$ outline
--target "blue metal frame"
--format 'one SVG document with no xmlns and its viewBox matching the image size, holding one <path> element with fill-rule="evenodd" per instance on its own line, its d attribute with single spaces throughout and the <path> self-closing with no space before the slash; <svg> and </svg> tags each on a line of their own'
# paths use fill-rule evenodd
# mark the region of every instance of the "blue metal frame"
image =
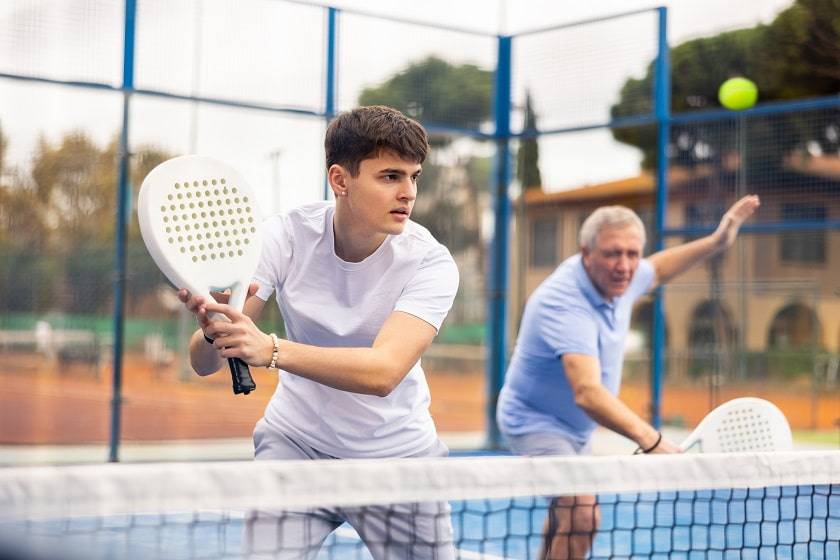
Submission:
<svg viewBox="0 0 840 560">
<path fill-rule="evenodd" d="M 336 100 L 335 102 L 337 78 L 336 66 L 338 23 L 338 9 L 331 7 L 327 9 L 326 48 L 325 79 L 324 117 L 327 122 L 333 117 L 336 111 Z M 329 200 L 330 187 L 328 180 L 325 174 L 324 181 L 323 200 Z"/>
<path fill-rule="evenodd" d="M 496 126 L 496 150 L 493 189 L 495 208 L 494 233 L 492 241 L 488 298 L 489 325 L 487 346 L 488 360 L 486 364 L 488 380 L 487 420 L 487 448 L 497 448 L 501 446 L 501 437 L 495 420 L 497 400 L 504 381 L 507 344 L 507 319 L 508 257 L 510 202 L 508 191 L 511 177 L 510 128 L 512 51 L 512 37 L 501 35 L 498 39 L 497 67 L 495 77 L 495 103 L 494 110 Z"/>
<path fill-rule="evenodd" d="M 116 221 L 113 331 L 114 341 L 109 461 L 118 461 L 120 429 L 127 229 L 130 200 L 130 170 L 129 117 L 132 96 L 140 95 L 318 118 L 329 120 L 337 111 L 337 55 L 340 15 L 347 14 L 497 39 L 494 105 L 495 132 L 491 133 L 425 122 L 426 129 L 433 133 L 458 135 L 496 142 L 496 155 L 492 186 L 495 214 L 495 224 L 487 282 L 488 327 L 487 346 L 488 401 L 487 405 L 488 447 L 500 447 L 500 436 L 495 423 L 496 400 L 503 384 L 507 355 L 507 307 L 510 203 L 508 190 L 512 171 L 511 140 L 605 128 L 612 129 L 635 126 L 656 125 L 658 129 L 656 183 L 656 250 L 661 250 L 668 236 L 700 235 L 712 231 L 713 227 L 668 228 L 665 219 L 668 197 L 667 172 L 668 166 L 667 149 L 671 125 L 769 115 L 801 110 L 814 110 L 840 107 L 840 97 L 834 96 L 816 99 L 766 103 L 745 111 L 707 110 L 671 115 L 669 46 L 668 41 L 667 8 L 638 10 L 572 23 L 532 29 L 508 36 L 451 26 L 433 25 L 425 22 L 333 7 L 302 0 L 284 1 L 324 9 L 326 14 L 325 74 L 323 108 L 243 102 L 226 99 L 185 95 L 156 90 L 134 89 L 134 73 L 137 0 L 125 0 L 123 74 L 121 85 L 0 73 L 0 78 L 116 92 L 123 95 L 123 115 L 119 146 L 119 170 Z M 655 64 L 653 113 L 548 130 L 511 131 L 513 38 L 560 30 L 654 11 L 658 18 L 658 50 Z M 652 360 L 651 419 L 655 427 L 662 425 L 661 404 L 665 343 L 661 289 L 654 303 Z M 804 221 L 746 224 L 743 232 L 764 233 L 791 231 L 840 229 L 840 220 Z M 325 198 L 330 193 L 325 180 Z"/>
<path fill-rule="evenodd" d="M 336 105 L 335 100 L 337 75 L 336 70 L 337 41 L 338 27 L 338 11 L 335 7 L 327 9 L 326 50 L 326 72 L 324 85 L 325 89 L 324 114 L 327 119 L 331 118 L 334 114 Z"/>
<path fill-rule="evenodd" d="M 543 129 L 533 128 L 518 133 L 514 132 L 510 133 L 512 138 L 523 138 L 523 139 L 574 132 L 579 132 L 602 129 L 617 129 L 634 127 L 657 124 L 657 119 L 652 115 L 643 115 L 639 116 L 623 117 L 606 122 L 600 123 L 592 123 L 570 127 L 565 127 L 550 129 Z"/>
<path fill-rule="evenodd" d="M 126 248 L 128 213 L 130 197 L 130 155 L 128 135 L 131 91 L 134 81 L 134 66 L 136 19 L 136 0 L 125 0 L 124 56 L 123 61 L 123 116 L 119 147 L 119 158 L 118 193 L 116 221 L 114 296 L 112 383 L 111 420 L 109 443 L 109 462 L 117 462 L 120 441 L 122 369 L 126 269 Z"/>
<path fill-rule="evenodd" d="M 724 109 L 702 110 L 675 115 L 670 118 L 671 124 L 684 124 L 708 121 L 719 121 L 729 119 L 737 119 L 747 117 L 765 116 L 800 111 L 822 109 L 832 109 L 840 106 L 840 96 L 832 96 L 801 100 L 766 102 L 747 110 L 735 111 Z"/>
<path fill-rule="evenodd" d="M 656 59 L 654 88 L 655 114 L 658 123 L 657 146 L 656 230 L 655 251 L 664 249 L 665 210 L 667 206 L 667 179 L 668 161 L 667 152 L 670 130 L 670 73 L 669 50 L 667 35 L 667 8 L 661 6 L 658 10 L 658 54 Z M 653 309 L 653 331 L 651 371 L 651 392 L 650 419 L 653 426 L 660 429 L 662 421 L 661 409 L 664 369 L 665 327 L 663 308 L 663 289 L 661 286 L 656 293 Z"/>
<path fill-rule="evenodd" d="M 807 220 L 790 220 L 792 221 L 776 222 L 750 223 L 743 224 L 739 231 L 742 233 L 772 233 L 796 231 L 812 231 L 835 230 L 840 229 L 840 220 L 827 220 L 823 221 Z M 716 230 L 718 224 L 710 224 L 707 226 L 700 226 L 680 228 L 666 228 L 663 232 L 665 236 L 678 236 L 699 237 L 710 234 Z"/>
</svg>

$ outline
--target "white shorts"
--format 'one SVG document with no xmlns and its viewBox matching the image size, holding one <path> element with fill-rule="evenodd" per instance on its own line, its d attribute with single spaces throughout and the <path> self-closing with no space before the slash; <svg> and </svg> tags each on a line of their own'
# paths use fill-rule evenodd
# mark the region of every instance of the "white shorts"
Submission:
<svg viewBox="0 0 840 560">
<path fill-rule="evenodd" d="M 528 434 L 516 435 L 504 434 L 512 454 L 526 456 L 546 456 L 585 455 L 590 453 L 591 446 L 589 442 L 581 446 L 580 444 L 569 439 L 558 433 L 538 432 Z"/>
<path fill-rule="evenodd" d="M 400 503 L 386 506 L 319 508 L 302 511 L 263 511 L 253 512 L 247 516 L 243 543 L 247 559 L 311 559 L 316 557 L 323 543 L 331 533 L 346 521 L 353 527 L 367 547 L 374 559 L 403 559 L 454 560 L 455 556 L 451 511 L 448 502 Z M 255 456 L 256 460 L 329 460 L 334 458 L 289 437 L 261 419 L 254 430 Z M 448 455 L 448 448 L 439 439 L 434 445 L 411 457 L 443 457 Z"/>
</svg>

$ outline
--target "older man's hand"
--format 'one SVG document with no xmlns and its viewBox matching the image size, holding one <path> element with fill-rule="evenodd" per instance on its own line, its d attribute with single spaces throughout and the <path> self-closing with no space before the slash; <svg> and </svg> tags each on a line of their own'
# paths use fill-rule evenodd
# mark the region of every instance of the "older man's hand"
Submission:
<svg viewBox="0 0 840 560">
<path fill-rule="evenodd" d="M 719 225 L 714 234 L 719 249 L 725 249 L 730 247 L 734 242 L 741 226 L 755 211 L 760 205 L 760 198 L 756 195 L 747 195 L 738 200 L 735 204 L 732 205 L 722 218 Z"/>
</svg>

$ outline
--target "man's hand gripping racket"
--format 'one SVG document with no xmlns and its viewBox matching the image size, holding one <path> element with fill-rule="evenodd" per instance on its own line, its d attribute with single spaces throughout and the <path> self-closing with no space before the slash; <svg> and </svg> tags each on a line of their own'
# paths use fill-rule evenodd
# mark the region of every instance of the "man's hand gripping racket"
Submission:
<svg viewBox="0 0 840 560">
<path fill-rule="evenodd" d="M 790 427 L 783 413 L 771 402 L 759 398 L 745 397 L 731 400 L 719 406 L 708 414 L 680 446 L 683 451 L 717 452 L 772 451 L 787 451 L 792 449 L 792 437 Z"/>
<path fill-rule="evenodd" d="M 172 284 L 208 301 L 214 301 L 210 293 L 230 289 L 229 306 L 240 311 L 248 294 L 249 282 L 259 262 L 262 241 L 261 222 L 256 209 L 253 193 L 241 175 L 224 163 L 210 157 L 190 155 L 171 159 L 155 167 L 143 181 L 138 198 L 138 217 L 143 240 L 154 261 Z M 235 394 L 247 394 L 256 388 L 247 364 L 239 358 L 228 358 Z M 227 320 L 222 314 L 216 314 L 212 319 Z"/>
</svg>

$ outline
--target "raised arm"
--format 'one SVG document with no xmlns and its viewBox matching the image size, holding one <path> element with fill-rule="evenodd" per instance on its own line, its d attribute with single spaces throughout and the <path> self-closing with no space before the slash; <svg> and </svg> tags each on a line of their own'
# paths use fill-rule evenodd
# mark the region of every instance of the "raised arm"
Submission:
<svg viewBox="0 0 840 560">
<path fill-rule="evenodd" d="M 334 388 L 355 393 L 386 396 L 394 390 L 431 343 L 437 332 L 431 324 L 408 313 L 394 311 L 384 323 L 371 347 L 318 347 L 280 339 L 278 368 Z M 212 321 L 206 332 L 215 339 L 219 357 L 239 357 L 253 366 L 268 366 L 271 360 L 273 345 L 271 338 L 256 327 L 246 313 L 241 313 L 223 304 L 211 303 L 206 305 L 207 311 L 226 314 L 232 322 Z"/>
<path fill-rule="evenodd" d="M 723 216 L 718 227 L 712 234 L 688 243 L 660 251 L 648 257 L 656 273 L 656 285 L 664 284 L 693 266 L 716 254 L 729 248 L 734 242 L 741 226 L 754 212 L 760 204 L 759 196 L 755 195 L 748 195 L 735 202 Z"/>
<path fill-rule="evenodd" d="M 589 355 L 568 353 L 562 356 L 563 364 L 567 378 L 573 390 L 575 402 L 597 423 L 622 435 L 636 442 L 641 449 L 653 448 L 652 453 L 671 453 L 679 451 L 678 445 L 664 438 L 659 441 L 660 435 L 655 428 L 646 422 L 609 391 L 601 382 L 601 371 L 598 359 Z"/>
</svg>

